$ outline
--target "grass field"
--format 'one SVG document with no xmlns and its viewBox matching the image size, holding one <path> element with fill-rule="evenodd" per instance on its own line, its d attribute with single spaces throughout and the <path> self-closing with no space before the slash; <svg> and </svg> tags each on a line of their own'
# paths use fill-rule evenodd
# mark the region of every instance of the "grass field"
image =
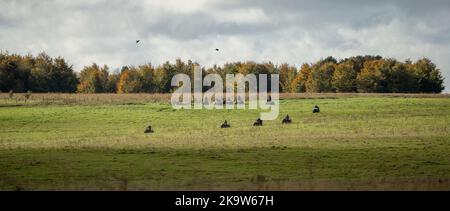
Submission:
<svg viewBox="0 0 450 211">
<path fill-rule="evenodd" d="M 34 95 L 27 103 L 17 99 L 13 100 L 4 95 L 0 100 L 0 190 L 450 190 L 450 98 L 446 95 L 345 95 L 327 94 L 282 96 L 279 121 L 265 122 L 263 127 L 252 127 L 252 123 L 258 116 L 260 111 L 252 110 L 175 110 L 166 102 L 168 97 L 163 95 Z M 293 118 L 293 125 L 281 125 L 280 121 L 287 113 Z M 149 135 L 142 132 L 149 123 L 153 126 L 155 133 Z M 225 118 L 232 124 L 230 129 L 218 128 Z M 321 114 L 312 114 L 311 109 L 316 104 L 321 107 Z"/>
</svg>

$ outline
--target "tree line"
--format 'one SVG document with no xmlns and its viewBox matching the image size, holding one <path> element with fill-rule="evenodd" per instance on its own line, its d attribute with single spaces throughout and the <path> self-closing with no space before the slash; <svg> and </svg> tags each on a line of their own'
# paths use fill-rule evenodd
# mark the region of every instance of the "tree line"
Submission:
<svg viewBox="0 0 450 211">
<path fill-rule="evenodd" d="M 202 68 L 203 76 L 210 73 L 217 73 L 225 79 L 226 74 L 280 74 L 280 92 L 349 92 L 372 93 L 440 93 L 444 88 L 443 83 L 444 79 L 440 71 L 430 59 L 424 58 L 415 61 L 407 60 L 403 62 L 379 56 L 357 56 L 339 60 L 332 57 L 325 58 L 313 63 L 305 63 L 299 68 L 285 63 L 280 65 L 269 62 L 260 63 L 252 62 L 239 62 L 227 63 L 221 66 L 215 65 L 208 68 Z M 157 66 L 146 64 L 138 66 L 124 66 L 118 71 L 112 72 L 107 65 L 101 66 L 94 63 L 85 67 L 78 73 L 61 57 L 52 58 L 42 52 L 36 56 L 28 55 L 24 56 L 1 52 L 0 57 L 0 92 L 31 92 L 96 93 L 171 93 L 176 88 L 171 86 L 171 78 L 178 73 L 183 73 L 193 77 L 195 63 L 190 60 L 186 62 L 178 59 L 173 63 L 167 62 Z"/>
</svg>

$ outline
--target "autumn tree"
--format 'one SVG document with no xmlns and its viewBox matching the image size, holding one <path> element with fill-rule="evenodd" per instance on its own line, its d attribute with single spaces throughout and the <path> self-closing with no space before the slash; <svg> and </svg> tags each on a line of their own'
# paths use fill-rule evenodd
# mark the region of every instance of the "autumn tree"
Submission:
<svg viewBox="0 0 450 211">
<path fill-rule="evenodd" d="M 201 68 L 203 77 L 208 73 L 217 73 L 225 79 L 227 74 L 268 74 L 268 88 L 270 89 L 272 83 L 270 75 L 278 73 L 280 77 L 280 92 L 378 92 L 439 93 L 444 89 L 444 79 L 441 72 L 432 61 L 426 58 L 420 59 L 415 62 L 409 60 L 402 62 L 392 59 L 385 59 L 380 56 L 367 55 L 345 58 L 339 61 L 333 57 L 328 57 L 314 63 L 303 64 L 297 73 L 296 68 L 287 64 L 275 65 L 271 62 L 256 63 L 251 61 L 226 63 L 224 66 L 216 65 Z M 188 74 L 193 80 L 194 74 L 194 66 L 199 64 L 189 61 L 178 59 L 174 63 L 166 62 L 156 67 L 149 63 L 139 66 L 126 66 L 116 73 L 111 73 L 106 65 L 101 67 L 94 63 L 89 66 L 85 66 L 78 75 L 74 72 L 73 67 L 66 62 L 64 58 L 60 57 L 53 58 L 44 53 L 35 56 L 29 55 L 24 56 L 0 52 L 0 92 L 66 92 L 99 93 L 134 93 L 138 92 L 159 93 L 170 93 L 174 89 L 171 85 L 171 81 L 174 75 L 180 73 Z M 209 88 L 204 87 L 204 91 Z"/>
<path fill-rule="evenodd" d="M 296 68 L 285 63 L 279 67 L 279 72 L 280 88 L 280 92 L 294 92 L 296 91 L 295 86 L 292 86 L 296 77 L 297 71 L 296 73 Z"/>
<path fill-rule="evenodd" d="M 306 83 L 311 72 L 311 69 L 309 64 L 306 63 L 302 65 L 298 73 L 293 81 L 290 88 L 296 92 L 306 92 Z"/>
<path fill-rule="evenodd" d="M 117 87 L 117 93 L 135 93 L 142 92 L 143 80 L 141 75 L 138 70 L 134 67 L 124 67 L 121 72 L 121 73 Z"/>
<path fill-rule="evenodd" d="M 332 84 L 334 88 L 337 92 L 355 92 L 356 90 L 356 83 L 357 73 L 353 66 L 353 62 L 342 62 L 344 63 L 337 64 L 335 65 L 335 69 L 332 80 Z"/>
<path fill-rule="evenodd" d="M 369 92 L 367 93 L 376 92 L 387 92 L 387 83 L 384 72 L 385 73 L 389 71 L 389 64 L 383 60 L 376 60 L 372 61 L 364 62 L 364 67 L 358 75 L 356 80 L 357 88 L 358 92 Z"/>
<path fill-rule="evenodd" d="M 306 82 L 306 91 L 309 92 L 333 92 L 332 79 L 333 76 L 335 63 L 333 62 L 319 62 L 319 63 L 312 66 L 311 71 Z"/>
<path fill-rule="evenodd" d="M 108 86 L 108 81 L 109 71 L 108 73 L 109 68 L 106 65 L 102 67 L 98 66 L 95 62 L 90 66 L 85 66 L 81 72 L 80 73 L 80 82 L 78 86 L 78 92 L 81 93 L 101 93 L 105 92 L 109 89 Z"/>
<path fill-rule="evenodd" d="M 381 60 L 384 59 L 380 56 L 375 56 L 367 55 L 365 56 L 356 56 L 343 59 L 340 63 L 347 63 L 352 64 L 354 69 L 357 72 L 355 73 L 360 73 L 363 68 L 364 68 L 364 65 L 366 62 L 373 61 Z"/>
<path fill-rule="evenodd" d="M 238 66 L 238 73 L 240 73 L 244 75 L 247 75 L 255 72 L 257 63 L 250 61 L 247 62 L 243 63 Z"/>
</svg>

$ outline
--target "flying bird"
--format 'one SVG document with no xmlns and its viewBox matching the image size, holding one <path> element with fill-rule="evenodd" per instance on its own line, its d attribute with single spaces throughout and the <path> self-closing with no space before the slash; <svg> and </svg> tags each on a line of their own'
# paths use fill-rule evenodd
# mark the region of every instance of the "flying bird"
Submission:
<svg viewBox="0 0 450 211">
<path fill-rule="evenodd" d="M 140 41 L 141 40 L 136 40 L 136 43 L 139 43 Z"/>
<path fill-rule="evenodd" d="M 218 51 L 220 50 L 216 48 L 215 50 Z"/>
</svg>

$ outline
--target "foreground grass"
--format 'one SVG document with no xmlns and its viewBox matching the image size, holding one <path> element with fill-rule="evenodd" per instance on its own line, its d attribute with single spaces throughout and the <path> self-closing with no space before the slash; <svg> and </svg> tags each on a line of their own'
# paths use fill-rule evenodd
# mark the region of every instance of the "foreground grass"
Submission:
<svg viewBox="0 0 450 211">
<path fill-rule="evenodd" d="M 243 110 L 174 110 L 164 102 L 156 103 L 128 105 L 43 105 L 0 108 L 0 189 L 9 190 L 21 189 L 42 190 L 54 189 L 97 190 L 149 189 L 153 190 L 194 189 L 206 190 L 213 189 L 238 190 L 351 189 L 427 189 L 450 190 L 450 98 L 437 98 L 373 96 L 350 96 L 326 99 L 291 99 L 282 101 L 280 119 L 287 113 L 294 119 L 293 125 L 281 125 L 279 121 L 266 122 L 262 128 L 255 128 L 250 125 L 258 117 L 259 111 Z M 150 135 L 143 134 L 143 130 L 150 122 L 157 132 Z M 225 130 L 218 129 L 224 118 L 231 122 L 232 128 Z M 322 114 L 313 115 L 310 110 L 314 104 L 321 105 Z"/>
</svg>

